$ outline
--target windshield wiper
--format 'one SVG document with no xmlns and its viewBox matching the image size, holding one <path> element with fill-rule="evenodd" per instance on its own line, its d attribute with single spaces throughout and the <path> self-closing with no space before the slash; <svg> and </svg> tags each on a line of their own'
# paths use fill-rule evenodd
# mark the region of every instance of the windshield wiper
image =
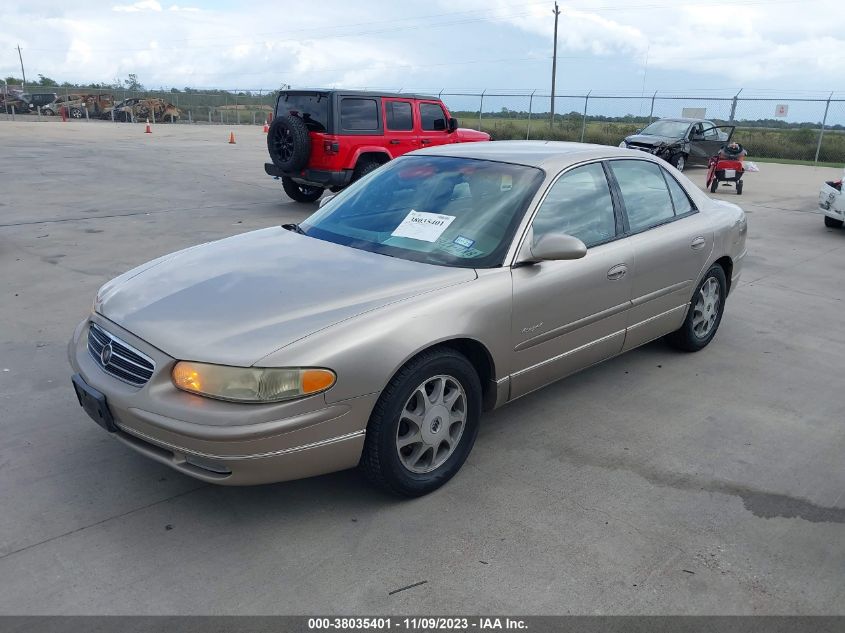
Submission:
<svg viewBox="0 0 845 633">
<path fill-rule="evenodd" d="M 281 228 L 303 235 L 308 235 L 298 224 L 294 223 L 283 224 Z"/>
</svg>

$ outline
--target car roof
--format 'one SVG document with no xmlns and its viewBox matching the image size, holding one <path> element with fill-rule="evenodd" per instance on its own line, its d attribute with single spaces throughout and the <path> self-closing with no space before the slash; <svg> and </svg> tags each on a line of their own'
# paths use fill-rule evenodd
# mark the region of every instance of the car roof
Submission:
<svg viewBox="0 0 845 633">
<path fill-rule="evenodd" d="M 584 161 L 608 158 L 638 158 L 655 162 L 651 155 L 637 150 L 632 150 L 609 146 L 573 142 L 539 141 L 495 141 L 447 144 L 414 151 L 407 155 L 439 156 L 486 160 L 559 170 L 571 164 Z"/>
<path fill-rule="evenodd" d="M 298 89 L 294 90 L 288 90 L 280 91 L 279 98 L 286 94 L 311 94 L 315 93 L 330 94 L 336 93 L 346 96 L 383 97 L 394 98 L 433 100 L 440 101 L 439 97 L 435 96 L 411 93 L 401 93 L 377 91 L 372 91 L 337 89 Z"/>
<path fill-rule="evenodd" d="M 689 118 L 679 117 L 675 118 L 674 117 L 670 118 L 663 118 L 658 120 L 665 121 L 670 121 L 690 123 L 702 122 L 711 123 L 711 121 L 709 120 L 697 118 Z"/>
</svg>

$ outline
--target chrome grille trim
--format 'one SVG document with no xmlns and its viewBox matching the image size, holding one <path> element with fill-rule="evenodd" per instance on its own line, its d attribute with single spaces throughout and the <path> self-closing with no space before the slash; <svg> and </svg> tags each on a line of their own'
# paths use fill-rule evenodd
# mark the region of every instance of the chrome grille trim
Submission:
<svg viewBox="0 0 845 633">
<path fill-rule="evenodd" d="M 94 323 L 90 323 L 87 344 L 89 353 L 97 365 L 106 373 L 119 380 L 136 387 L 140 387 L 146 384 L 152 376 L 156 365 L 153 360 L 118 337 L 108 332 Z M 102 360 L 102 352 L 107 343 L 111 345 L 112 353 L 108 363 L 104 364 Z"/>
</svg>

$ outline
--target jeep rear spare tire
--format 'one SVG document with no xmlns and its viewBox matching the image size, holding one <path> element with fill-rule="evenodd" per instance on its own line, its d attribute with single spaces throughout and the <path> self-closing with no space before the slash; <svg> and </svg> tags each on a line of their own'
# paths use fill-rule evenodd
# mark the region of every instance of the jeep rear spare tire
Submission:
<svg viewBox="0 0 845 633">
<path fill-rule="evenodd" d="M 311 141 L 306 125 L 300 118 L 293 116 L 275 117 L 268 131 L 267 142 L 269 154 L 274 164 L 283 171 L 296 171 L 305 167 L 310 156 L 311 148 Z"/>
</svg>

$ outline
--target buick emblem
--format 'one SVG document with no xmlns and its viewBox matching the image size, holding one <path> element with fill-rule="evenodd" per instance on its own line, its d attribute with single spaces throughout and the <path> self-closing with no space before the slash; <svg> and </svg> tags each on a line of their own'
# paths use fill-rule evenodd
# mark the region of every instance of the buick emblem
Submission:
<svg viewBox="0 0 845 633">
<path fill-rule="evenodd" d="M 104 366 L 108 365 L 111 358 L 113 352 L 111 344 L 107 343 L 103 348 L 100 354 L 101 361 Z"/>
</svg>

